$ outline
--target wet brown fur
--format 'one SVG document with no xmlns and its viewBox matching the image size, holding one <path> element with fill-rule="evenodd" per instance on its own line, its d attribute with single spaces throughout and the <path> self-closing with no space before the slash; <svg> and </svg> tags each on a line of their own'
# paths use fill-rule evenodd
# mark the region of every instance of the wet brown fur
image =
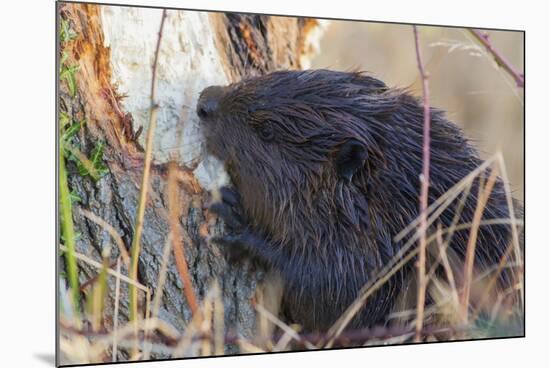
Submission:
<svg viewBox="0 0 550 368">
<path fill-rule="evenodd" d="M 403 91 L 388 88 L 383 82 L 361 73 L 348 73 L 323 70 L 306 71 L 282 71 L 247 80 L 219 89 L 212 111 L 199 113 L 203 121 L 207 151 L 223 160 L 241 199 L 243 216 L 249 230 L 265 239 L 267 245 L 251 252 L 281 273 L 285 281 L 284 307 L 291 319 L 310 330 L 327 330 L 357 297 L 357 293 L 401 248 L 405 240 L 395 243 L 393 237 L 419 215 L 419 195 L 422 160 L 422 131 L 423 113 L 420 101 Z M 448 121 L 441 110 L 431 109 L 431 166 L 429 204 L 482 163 L 476 150 L 467 140 L 459 127 Z M 359 327 L 385 323 L 403 288 L 415 276 L 414 264 L 410 262 L 370 298 L 351 326 Z M 511 239 L 511 230 L 509 225 L 482 226 L 479 231 L 475 267 L 481 269 L 497 264 Z M 484 211 L 483 219 L 509 218 L 503 183 L 499 178 Z M 475 181 L 458 223 L 471 222 L 476 205 L 479 182 Z M 352 160 L 352 175 L 340 168 L 342 155 L 346 158 L 349 141 L 363 154 L 358 165 Z M 464 256 L 469 230 L 454 233 L 450 248 L 460 257 Z M 456 210 L 456 201 L 437 219 L 443 228 L 450 226 Z M 500 278 L 509 283 L 509 275 L 503 273 Z"/>
</svg>

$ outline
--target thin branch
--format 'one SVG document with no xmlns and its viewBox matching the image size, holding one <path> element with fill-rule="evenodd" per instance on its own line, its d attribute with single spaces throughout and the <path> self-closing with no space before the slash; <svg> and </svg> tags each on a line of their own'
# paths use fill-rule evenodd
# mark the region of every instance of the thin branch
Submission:
<svg viewBox="0 0 550 368">
<path fill-rule="evenodd" d="M 479 30 L 473 29 L 469 29 L 470 33 L 480 42 L 493 57 L 498 66 L 502 68 L 513 78 L 515 82 L 518 87 L 523 88 L 525 83 L 524 74 L 518 71 L 507 59 L 493 44 L 490 40 L 488 33 Z"/>
<path fill-rule="evenodd" d="M 184 243 L 182 240 L 183 235 L 179 220 L 182 208 L 188 206 L 182 206 L 181 199 L 179 194 L 177 164 L 173 161 L 169 162 L 167 186 L 168 198 L 169 222 L 172 245 L 177 269 L 183 284 L 183 293 L 194 316 L 198 310 L 198 302 L 193 287 L 185 255 Z"/>
<path fill-rule="evenodd" d="M 144 169 L 143 173 L 137 214 L 134 227 L 135 229 L 134 236 L 132 241 L 130 277 L 137 282 L 138 261 L 140 252 L 140 246 L 147 195 L 149 184 L 150 169 L 152 158 L 152 152 L 153 140 L 156 123 L 156 116 L 158 108 L 156 100 L 156 74 L 158 57 L 166 15 L 166 10 L 163 10 L 161 20 L 152 68 L 151 93 L 150 121 L 146 141 L 146 147 Z M 137 292 L 134 287 L 130 287 L 130 320 L 134 321 L 135 331 L 137 334 L 137 319 L 138 315 L 137 306 Z M 137 347 L 133 353 L 137 353 Z M 131 354 L 134 358 L 137 355 Z"/>
<path fill-rule="evenodd" d="M 422 81 L 424 117 L 423 138 L 423 166 L 421 178 L 420 213 L 420 223 L 419 230 L 420 234 L 419 255 L 417 267 L 418 267 L 418 282 L 417 305 L 416 329 L 415 342 L 421 341 L 421 335 L 425 303 L 426 283 L 426 251 L 427 243 L 426 239 L 427 227 L 427 217 L 430 163 L 430 100 L 428 84 L 428 76 L 425 71 L 422 61 L 420 50 L 417 26 L 413 26 L 417 64 Z"/>
</svg>

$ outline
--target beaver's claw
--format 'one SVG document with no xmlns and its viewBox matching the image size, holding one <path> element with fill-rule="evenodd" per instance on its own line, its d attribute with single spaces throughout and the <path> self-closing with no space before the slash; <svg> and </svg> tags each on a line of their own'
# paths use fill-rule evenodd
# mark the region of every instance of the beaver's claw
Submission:
<svg viewBox="0 0 550 368">
<path fill-rule="evenodd" d="M 243 244 L 240 240 L 242 234 L 226 234 L 228 235 L 216 236 L 211 238 L 211 242 L 223 247 L 225 250 L 227 260 L 231 263 L 236 263 L 241 260 L 250 257 L 250 253 L 247 246 Z"/>
<path fill-rule="evenodd" d="M 209 206 L 209 210 L 223 220 L 229 233 L 225 235 L 212 237 L 210 241 L 226 248 L 227 252 L 227 257 L 229 262 L 236 262 L 241 259 L 245 258 L 249 256 L 248 246 L 245 243 L 245 235 L 247 226 L 243 218 L 243 212 L 240 203 L 240 195 L 234 189 L 227 187 L 220 188 L 221 201 L 213 203 Z"/>
<path fill-rule="evenodd" d="M 221 198 L 221 202 L 216 202 L 210 205 L 209 210 L 223 220 L 228 228 L 232 231 L 238 232 L 243 230 L 246 226 L 243 219 L 242 213 L 242 209 L 240 205 L 240 196 L 234 189 L 227 187 L 222 187 L 220 190 Z"/>
</svg>

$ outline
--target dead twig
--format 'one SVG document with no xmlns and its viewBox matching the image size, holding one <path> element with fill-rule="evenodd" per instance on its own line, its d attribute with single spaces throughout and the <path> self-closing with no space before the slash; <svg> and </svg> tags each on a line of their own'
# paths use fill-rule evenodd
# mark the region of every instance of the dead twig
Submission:
<svg viewBox="0 0 550 368">
<path fill-rule="evenodd" d="M 132 253 L 131 260 L 130 277 L 137 282 L 138 261 L 140 252 L 140 246 L 147 195 L 152 157 L 152 152 L 153 140 L 156 123 L 156 116 L 158 108 L 158 104 L 156 101 L 156 74 L 158 57 L 166 15 L 166 10 L 163 10 L 161 20 L 152 68 L 150 120 L 146 140 L 146 147 L 144 167 L 140 191 L 137 214 L 134 226 L 135 230 L 133 238 L 131 251 Z M 138 316 L 137 305 L 137 293 L 135 287 L 130 287 L 130 320 L 134 322 L 134 331 L 137 336 L 137 320 Z M 136 357 L 138 349 L 136 345 L 132 353 L 132 357 Z"/>
<path fill-rule="evenodd" d="M 518 87 L 523 88 L 525 83 L 524 74 L 518 71 L 506 58 L 492 43 L 490 40 L 489 34 L 475 29 L 469 29 L 470 33 L 478 40 L 493 57 L 498 66 L 502 68 L 513 78 L 515 82 Z"/>
<path fill-rule="evenodd" d="M 168 199 L 169 221 L 170 231 L 173 251 L 178 271 L 183 284 L 183 293 L 194 316 L 198 310 L 198 302 L 193 287 L 185 255 L 184 243 L 182 240 L 182 231 L 179 219 L 181 215 L 182 207 L 188 207 L 183 205 L 179 193 L 177 164 L 173 161 L 169 162 L 167 187 Z"/>
<path fill-rule="evenodd" d="M 427 281 L 426 276 L 426 250 L 427 244 L 426 240 L 427 232 L 427 216 L 429 183 L 430 163 L 430 100 L 428 84 L 428 76 L 425 71 L 422 61 L 420 50 L 418 31 L 417 27 L 413 26 L 417 64 L 422 81 L 424 117 L 423 138 L 423 166 L 421 178 L 420 213 L 420 224 L 419 229 L 420 235 L 419 254 L 417 266 L 418 268 L 418 282 L 417 305 L 416 332 L 415 341 L 419 342 L 421 337 L 420 332 L 422 331 L 423 319 Z"/>
</svg>

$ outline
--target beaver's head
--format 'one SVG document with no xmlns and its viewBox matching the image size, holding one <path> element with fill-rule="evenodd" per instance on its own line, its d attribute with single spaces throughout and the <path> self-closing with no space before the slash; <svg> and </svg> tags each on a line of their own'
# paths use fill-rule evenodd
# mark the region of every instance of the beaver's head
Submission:
<svg viewBox="0 0 550 368">
<path fill-rule="evenodd" d="M 308 71 L 283 71 L 245 80 L 225 87 L 217 86 L 208 87 L 201 93 L 197 106 L 197 113 L 201 119 L 208 152 L 224 161 L 233 181 L 243 198 L 243 205 L 253 218 L 263 224 L 280 223 L 281 217 L 293 214 L 292 209 L 298 207 L 314 216 L 324 216 L 319 212 L 333 213 L 339 210 L 336 196 L 340 196 L 344 206 L 352 193 L 364 184 L 366 176 L 384 159 L 380 142 L 387 139 L 379 135 L 388 133 L 379 128 L 400 102 L 401 94 L 387 88 L 381 81 L 360 73 L 351 73 L 323 70 Z M 326 201 L 315 209 L 315 202 Z"/>
<path fill-rule="evenodd" d="M 276 72 L 260 77 L 244 80 L 226 87 L 214 86 L 206 88 L 201 94 L 197 106 L 197 112 L 203 123 L 207 150 L 225 162 L 236 185 L 245 185 L 244 181 L 259 182 L 271 182 L 273 189 L 282 186 L 294 185 L 296 189 L 311 182 L 311 177 L 316 182 L 326 174 L 349 181 L 370 155 L 379 151 L 376 140 L 364 119 L 377 120 L 394 109 L 397 97 L 382 82 L 359 73 L 347 73 L 324 70 L 309 71 L 288 71 Z"/>
</svg>

